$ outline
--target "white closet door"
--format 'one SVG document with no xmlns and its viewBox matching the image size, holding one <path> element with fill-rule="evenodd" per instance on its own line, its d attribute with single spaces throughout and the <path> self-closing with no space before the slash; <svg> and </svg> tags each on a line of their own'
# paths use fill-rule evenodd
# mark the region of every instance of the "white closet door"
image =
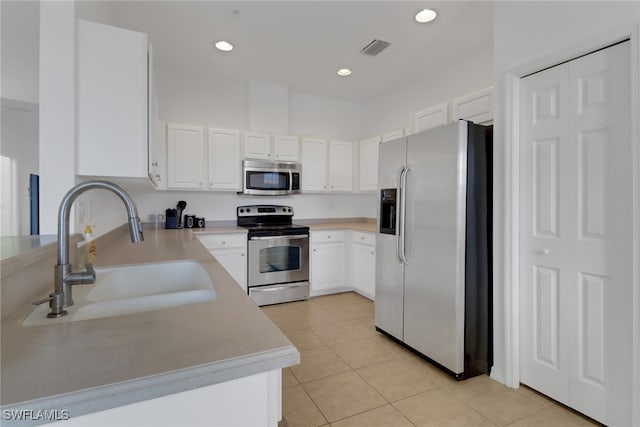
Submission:
<svg viewBox="0 0 640 427">
<path fill-rule="evenodd" d="M 521 258 L 520 262 L 521 290 L 521 378 L 522 382 L 606 424 L 628 425 L 630 421 L 632 310 L 631 249 L 632 205 L 631 172 L 629 43 L 626 42 L 522 79 L 521 91 L 522 110 L 521 123 Z"/>
<path fill-rule="evenodd" d="M 569 404 L 569 381 L 568 338 L 569 334 L 564 302 L 569 299 L 568 288 L 570 273 L 566 267 L 570 249 L 565 237 L 571 221 L 567 201 L 569 190 L 565 182 L 569 174 L 570 154 L 568 150 L 568 66 L 564 64 L 523 79 L 521 87 L 521 180 L 520 195 L 521 245 L 521 381 L 534 388 L 565 404 Z"/>
<path fill-rule="evenodd" d="M 570 394 L 572 407 L 604 423 L 611 425 L 628 425 L 630 421 L 624 414 L 630 414 L 632 334 L 632 266 L 631 262 L 632 196 L 630 121 L 630 43 L 626 42 L 576 60 L 569 63 L 569 77 L 570 85 L 569 149 L 575 158 L 574 165 L 568 185 L 572 188 L 570 203 L 575 207 L 575 214 L 568 237 L 572 243 L 570 268 L 572 272 L 570 321 L 576 325 L 570 336 L 570 347 L 576 351 L 571 359 Z"/>
</svg>

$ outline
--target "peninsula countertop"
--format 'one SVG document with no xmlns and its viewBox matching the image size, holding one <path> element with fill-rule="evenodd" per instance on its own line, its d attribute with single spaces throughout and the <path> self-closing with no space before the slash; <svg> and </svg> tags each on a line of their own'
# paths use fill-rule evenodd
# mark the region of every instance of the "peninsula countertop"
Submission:
<svg viewBox="0 0 640 427">
<path fill-rule="evenodd" d="M 106 246 L 98 248 L 98 266 L 132 264 L 187 259 L 199 262 L 214 282 L 217 298 L 212 301 L 153 311 L 90 320 L 59 322 L 55 319 L 45 326 L 23 326 L 22 322 L 34 307 L 26 304 L 2 320 L 1 403 L 3 409 L 65 409 L 76 416 L 282 368 L 299 363 L 299 353 L 286 337 L 240 288 L 225 270 L 199 242 L 192 230 L 145 230 L 145 242 L 134 244 L 130 243 L 127 230 L 119 228 Z"/>
</svg>

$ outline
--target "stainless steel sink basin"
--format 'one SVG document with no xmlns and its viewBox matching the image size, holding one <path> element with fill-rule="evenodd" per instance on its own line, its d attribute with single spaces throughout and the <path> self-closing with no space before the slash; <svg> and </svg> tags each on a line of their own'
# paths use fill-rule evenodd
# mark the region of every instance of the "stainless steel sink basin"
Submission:
<svg viewBox="0 0 640 427">
<path fill-rule="evenodd" d="M 39 325 L 116 316 L 215 300 L 216 293 L 211 279 L 201 265 L 193 261 L 174 261 L 169 262 L 129 265 L 96 269 L 96 283 L 92 285 L 76 285 L 74 291 L 74 305 L 67 308 L 68 315 L 57 319 L 45 318 L 49 308 L 45 305 L 39 306 L 24 320 L 23 325 Z"/>
</svg>

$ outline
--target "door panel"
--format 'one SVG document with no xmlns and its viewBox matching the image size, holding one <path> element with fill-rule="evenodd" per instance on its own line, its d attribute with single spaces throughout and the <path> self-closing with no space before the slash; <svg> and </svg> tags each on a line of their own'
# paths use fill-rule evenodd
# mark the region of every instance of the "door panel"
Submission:
<svg viewBox="0 0 640 427">
<path fill-rule="evenodd" d="M 571 406 L 606 424 L 629 425 L 631 408 L 631 360 L 632 314 L 631 243 L 632 212 L 630 114 L 630 80 L 629 41 L 578 59 L 569 63 L 570 100 L 569 109 L 569 141 L 576 165 L 574 181 L 568 184 L 576 188 L 572 202 L 577 221 L 572 232 L 574 243 L 571 248 L 573 273 L 571 317 L 577 324 L 576 333 L 571 336 L 571 347 L 579 350 L 574 354 L 570 379 Z"/>
<path fill-rule="evenodd" d="M 631 408 L 632 300 L 631 243 L 632 212 L 630 116 L 630 81 L 629 42 L 625 42 L 527 77 L 521 80 L 521 181 L 520 186 L 521 270 L 521 381 L 603 423 L 629 425 Z"/>
<path fill-rule="evenodd" d="M 378 212 L 376 243 L 375 292 L 376 299 L 375 308 L 375 326 L 398 339 L 403 341 L 404 285 L 404 267 L 397 257 L 398 224 L 396 221 L 396 234 L 380 234 L 380 212 Z M 379 144 L 378 189 L 397 188 L 400 174 L 406 163 L 406 138 Z M 380 210 L 380 191 L 378 191 L 377 203 Z"/>
<path fill-rule="evenodd" d="M 567 64 L 522 79 L 521 92 L 521 156 L 520 169 L 522 174 L 520 187 L 521 247 L 520 281 L 521 315 L 521 381 L 565 404 L 569 403 L 569 376 L 567 355 L 568 327 L 565 314 L 566 308 L 563 303 L 568 297 L 568 273 L 565 266 L 567 256 L 565 239 L 570 221 L 565 204 L 569 192 L 564 182 L 568 173 L 567 167 L 569 154 L 567 150 L 568 130 L 566 123 L 568 104 L 568 87 Z"/>
<path fill-rule="evenodd" d="M 455 373 L 462 373 L 464 369 L 464 271 L 466 179 L 466 137 L 462 145 L 458 143 L 460 134 L 467 135 L 466 122 L 457 122 L 408 137 L 407 164 L 410 169 L 407 177 L 406 248 L 408 263 L 405 267 L 404 328 L 405 342 L 409 345 Z"/>
</svg>

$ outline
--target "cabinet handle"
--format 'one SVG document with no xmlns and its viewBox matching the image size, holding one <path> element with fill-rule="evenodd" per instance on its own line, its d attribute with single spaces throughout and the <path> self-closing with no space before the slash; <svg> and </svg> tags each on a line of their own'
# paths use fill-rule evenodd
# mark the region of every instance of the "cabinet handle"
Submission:
<svg viewBox="0 0 640 427">
<path fill-rule="evenodd" d="M 373 255 L 375 254 L 374 251 L 371 251 L 370 254 Z"/>
<path fill-rule="evenodd" d="M 224 245 L 226 244 L 226 241 L 222 241 L 221 244 Z"/>
<path fill-rule="evenodd" d="M 316 249 L 313 249 L 313 252 L 316 252 Z"/>
<path fill-rule="evenodd" d="M 157 167 L 158 166 L 158 162 L 152 162 L 152 166 L 156 166 Z"/>
<path fill-rule="evenodd" d="M 330 235 L 328 235 L 327 238 L 330 239 L 333 237 Z"/>
<path fill-rule="evenodd" d="M 361 236 L 361 240 L 364 240 L 364 238 L 365 237 Z"/>
<path fill-rule="evenodd" d="M 244 253 L 240 255 L 243 257 L 246 255 Z"/>
</svg>

